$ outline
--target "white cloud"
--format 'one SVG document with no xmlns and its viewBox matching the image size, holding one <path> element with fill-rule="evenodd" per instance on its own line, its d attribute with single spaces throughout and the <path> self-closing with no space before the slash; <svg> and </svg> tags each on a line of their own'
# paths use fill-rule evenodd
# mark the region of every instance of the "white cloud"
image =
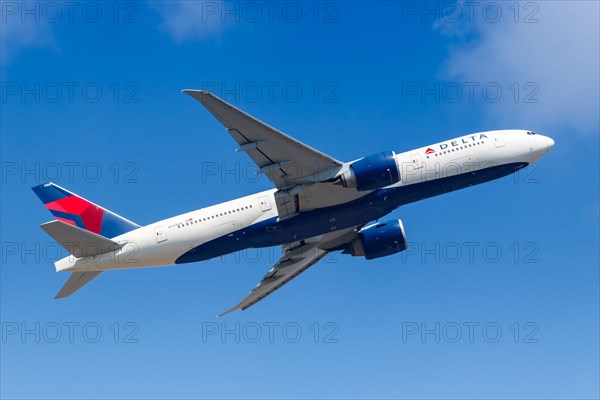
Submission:
<svg viewBox="0 0 600 400">
<path fill-rule="evenodd" d="M 486 104 L 487 118 L 505 126 L 538 129 L 549 134 L 558 129 L 587 134 L 598 134 L 600 106 L 599 19 L 599 3 L 590 1 L 576 2 L 559 2 L 550 1 L 535 3 L 539 8 L 533 17 L 537 23 L 524 23 L 524 19 L 532 10 L 522 10 L 516 23 L 514 13 L 506 7 L 514 2 L 505 3 L 503 18 L 495 24 L 481 20 L 476 24 L 465 21 L 455 24 L 447 22 L 439 27 L 442 34 L 455 38 L 460 43 L 451 50 L 443 71 L 444 78 L 451 80 L 500 83 L 504 90 L 502 102 Z M 539 101 L 533 104 L 524 102 L 525 96 L 533 92 L 531 86 L 528 91 L 523 88 L 527 82 L 534 82 L 540 90 L 532 98 Z M 521 91 L 515 100 L 515 92 L 508 89 L 513 82 L 518 82 Z"/>
<path fill-rule="evenodd" d="M 56 42 L 51 29 L 51 24 L 42 18 L 36 18 L 30 15 L 22 16 L 18 8 L 16 14 L 7 14 L 3 4 L 3 14 L 0 23 L 0 65 L 6 65 L 21 51 L 26 48 L 56 47 Z M 26 3 L 19 3 L 22 7 Z"/>
<path fill-rule="evenodd" d="M 157 2 L 153 4 L 162 16 L 163 21 L 160 27 L 171 35 L 175 41 L 179 43 L 188 40 L 192 40 L 205 39 L 209 37 L 217 36 L 225 30 L 227 25 L 224 16 L 224 2 L 216 1 L 184 1 L 179 1 Z"/>
</svg>

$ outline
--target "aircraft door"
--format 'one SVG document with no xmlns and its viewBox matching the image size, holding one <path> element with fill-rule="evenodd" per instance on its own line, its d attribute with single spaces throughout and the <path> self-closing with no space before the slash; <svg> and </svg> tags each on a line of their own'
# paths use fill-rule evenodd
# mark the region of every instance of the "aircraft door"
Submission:
<svg viewBox="0 0 600 400">
<path fill-rule="evenodd" d="M 159 243 L 166 241 L 167 239 L 166 233 L 163 226 L 159 226 L 154 229 L 154 235 L 156 239 L 156 242 Z"/>
<path fill-rule="evenodd" d="M 494 143 L 497 148 L 505 146 L 505 143 L 504 138 L 502 133 L 498 133 L 493 135 Z"/>
<path fill-rule="evenodd" d="M 420 155 L 417 153 L 410 155 L 410 159 L 412 164 L 415 169 L 418 169 L 422 167 L 422 163 Z"/>
<path fill-rule="evenodd" d="M 269 199 L 268 196 L 261 196 L 259 199 L 259 203 L 262 211 L 264 212 L 270 210 L 272 207 Z"/>
</svg>

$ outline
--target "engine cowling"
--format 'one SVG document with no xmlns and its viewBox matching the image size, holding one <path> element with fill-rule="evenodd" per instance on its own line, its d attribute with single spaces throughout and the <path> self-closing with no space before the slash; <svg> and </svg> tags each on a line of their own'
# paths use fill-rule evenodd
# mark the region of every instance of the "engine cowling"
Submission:
<svg viewBox="0 0 600 400">
<path fill-rule="evenodd" d="M 358 236 L 351 241 L 344 253 L 356 256 L 363 256 L 367 259 L 373 259 L 388 256 L 406 250 L 407 246 L 407 241 L 402 221 L 398 219 L 375 224 L 367 227 L 358 232 Z"/>
<path fill-rule="evenodd" d="M 363 158 L 352 163 L 346 171 L 340 176 L 343 187 L 350 187 L 355 188 L 360 191 L 374 190 L 399 182 L 400 178 L 400 172 L 395 157 L 395 153 L 391 151 L 373 154 Z"/>
</svg>

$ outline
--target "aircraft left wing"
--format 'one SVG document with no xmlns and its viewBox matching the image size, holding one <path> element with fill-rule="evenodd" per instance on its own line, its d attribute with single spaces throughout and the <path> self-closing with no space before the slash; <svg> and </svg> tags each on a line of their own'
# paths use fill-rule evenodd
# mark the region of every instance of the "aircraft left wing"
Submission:
<svg viewBox="0 0 600 400">
<path fill-rule="evenodd" d="M 222 123 L 239 146 L 237 150 L 246 152 L 258 166 L 260 172 L 266 174 L 279 190 L 288 190 L 300 184 L 308 184 L 331 178 L 338 172 L 342 165 L 339 161 L 295 139 L 251 116 L 207 91 L 186 89 L 182 91 L 200 102 Z"/>
<path fill-rule="evenodd" d="M 237 310 L 244 310 L 258 302 L 293 279 L 323 258 L 331 251 L 336 250 L 342 245 L 352 240 L 356 235 L 356 230 L 361 227 L 351 227 L 311 238 L 298 242 L 287 244 L 283 246 L 283 255 L 261 280 L 240 303 L 219 315 L 219 317 Z"/>
<path fill-rule="evenodd" d="M 290 218 L 302 212 L 350 201 L 365 194 L 331 183 L 345 164 L 295 139 L 251 116 L 209 92 L 198 90 L 184 90 L 184 92 L 201 102 L 226 128 L 238 145 L 237 151 L 243 151 L 256 163 L 260 172 L 266 175 L 275 185 L 278 190 L 275 195 L 280 220 Z"/>
</svg>

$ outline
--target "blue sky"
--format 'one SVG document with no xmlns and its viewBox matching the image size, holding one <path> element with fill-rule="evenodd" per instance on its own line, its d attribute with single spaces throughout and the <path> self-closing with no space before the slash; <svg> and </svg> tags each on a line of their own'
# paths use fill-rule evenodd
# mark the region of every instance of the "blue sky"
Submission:
<svg viewBox="0 0 600 400">
<path fill-rule="evenodd" d="M 599 105 L 598 2 L 476 3 L 394 2 L 252 3 L 190 2 L 80 3 L 71 9 L 61 3 L 2 2 L 0 49 L 1 94 L 2 224 L 0 396 L 8 398 L 599 398 Z M 185 266 L 106 273 L 70 299 L 52 300 L 67 276 L 53 272 L 58 249 L 37 225 L 52 219 L 29 188 L 49 179 L 140 224 L 270 188 L 268 180 L 254 177 L 254 169 L 219 123 L 194 100 L 179 92 L 185 88 L 209 89 L 264 121 L 343 161 L 385 150 L 403 151 L 472 132 L 510 128 L 531 129 L 555 138 L 555 148 L 535 166 L 509 178 L 402 207 L 389 217 L 402 218 L 412 247 L 405 253 L 371 261 L 335 254 L 253 308 L 218 319 L 214 316 L 242 299 L 279 255 L 278 249 L 251 251 Z"/>
</svg>

